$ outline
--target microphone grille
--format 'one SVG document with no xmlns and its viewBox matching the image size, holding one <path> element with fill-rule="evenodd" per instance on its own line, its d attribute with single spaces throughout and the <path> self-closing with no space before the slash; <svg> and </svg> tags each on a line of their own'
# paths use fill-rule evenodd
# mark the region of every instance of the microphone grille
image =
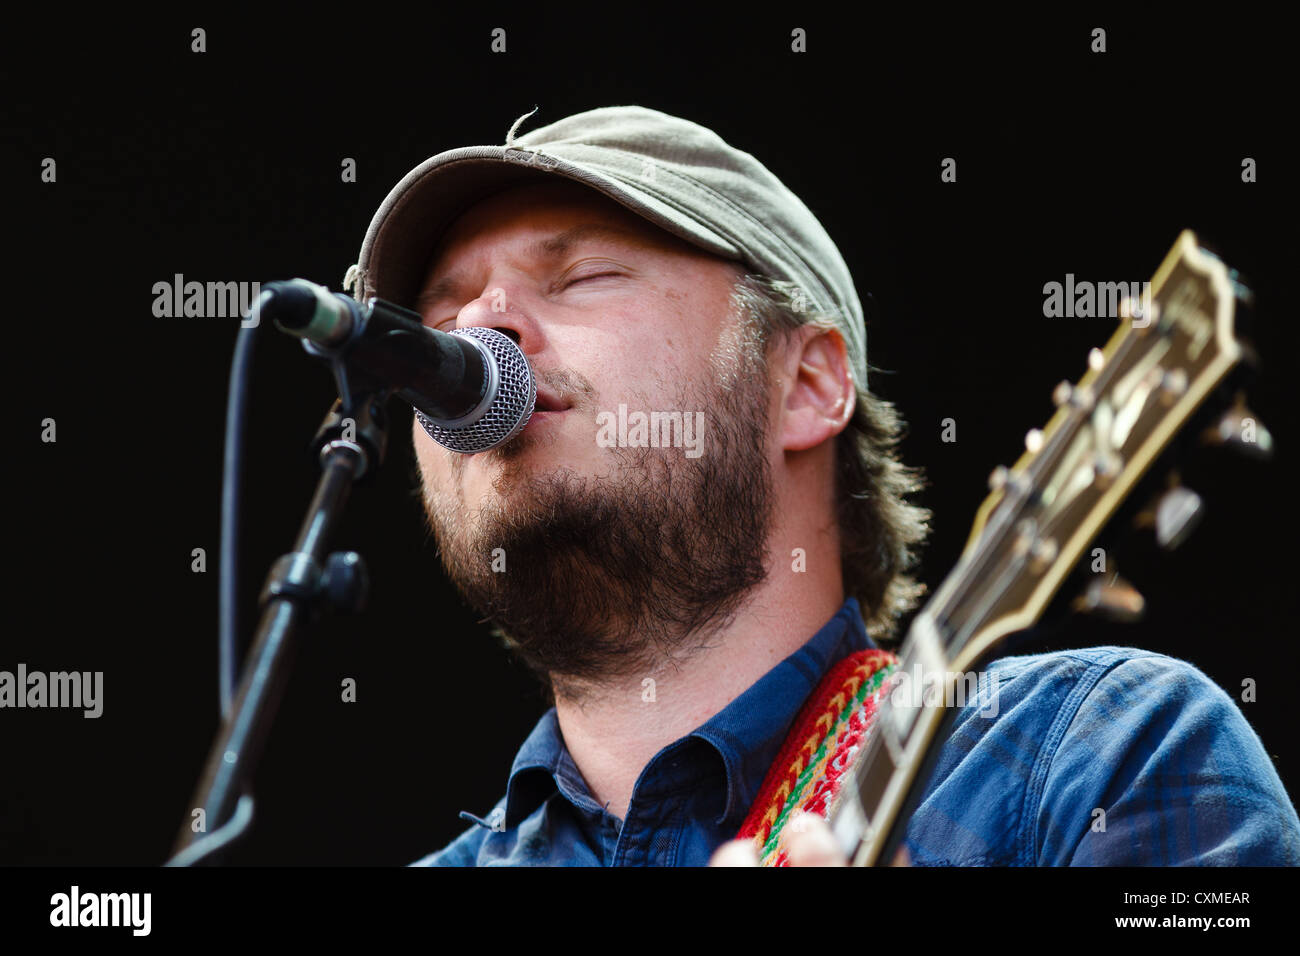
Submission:
<svg viewBox="0 0 1300 956">
<path fill-rule="evenodd" d="M 528 422 L 533 412 L 536 399 L 536 386 L 531 368 L 522 351 L 509 337 L 494 329 L 483 327 L 466 327 L 448 333 L 477 340 L 488 359 L 490 403 L 480 416 L 471 423 L 447 427 L 416 410 L 417 418 L 431 438 L 448 449 L 465 454 L 475 454 L 501 445 L 518 434 Z"/>
</svg>

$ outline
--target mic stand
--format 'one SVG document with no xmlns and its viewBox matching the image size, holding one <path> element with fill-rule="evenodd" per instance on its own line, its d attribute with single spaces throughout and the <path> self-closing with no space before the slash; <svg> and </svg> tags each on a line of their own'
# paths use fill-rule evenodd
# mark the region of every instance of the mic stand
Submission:
<svg viewBox="0 0 1300 956">
<path fill-rule="evenodd" d="M 346 364 L 345 351 L 333 352 L 304 341 L 306 351 L 330 361 L 340 394 L 312 441 L 323 470 L 292 551 L 280 557 L 271 568 L 260 596 L 261 620 L 234 701 L 211 750 L 191 805 L 191 817 L 182 824 L 168 866 L 186 866 L 215 863 L 246 830 L 251 817 L 251 798 L 244 794 L 280 703 L 297 646 L 298 629 L 305 619 L 315 619 L 323 607 L 354 612 L 364 607 L 369 579 L 361 557 L 353 552 L 329 552 L 329 543 L 354 483 L 374 473 L 383 460 L 387 442 L 386 401 L 392 390 Z"/>
</svg>

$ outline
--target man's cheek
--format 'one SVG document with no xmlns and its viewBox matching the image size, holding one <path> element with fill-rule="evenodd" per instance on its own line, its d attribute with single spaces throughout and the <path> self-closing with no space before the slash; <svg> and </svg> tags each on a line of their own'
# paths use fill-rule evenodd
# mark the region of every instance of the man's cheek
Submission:
<svg viewBox="0 0 1300 956">
<path fill-rule="evenodd" d="M 453 476 L 453 469 L 451 459 L 453 453 L 441 448 L 425 435 L 417 435 L 415 439 L 415 454 L 420 481 L 426 494 L 449 487 Z"/>
</svg>

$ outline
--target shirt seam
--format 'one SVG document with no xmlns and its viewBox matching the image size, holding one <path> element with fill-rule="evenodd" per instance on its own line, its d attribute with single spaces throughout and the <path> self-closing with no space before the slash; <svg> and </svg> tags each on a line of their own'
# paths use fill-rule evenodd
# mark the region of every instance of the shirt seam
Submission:
<svg viewBox="0 0 1300 956">
<path fill-rule="evenodd" d="M 1025 814 L 1021 826 L 1021 837 L 1018 841 L 1022 847 L 1021 858 L 1024 866 L 1036 865 L 1041 852 L 1040 813 L 1042 797 L 1052 765 L 1064 736 L 1087 698 L 1106 675 L 1131 658 L 1119 657 L 1107 661 L 1092 662 L 1086 671 L 1078 677 L 1071 691 L 1062 702 L 1039 751 L 1026 790 L 1024 806 Z"/>
</svg>

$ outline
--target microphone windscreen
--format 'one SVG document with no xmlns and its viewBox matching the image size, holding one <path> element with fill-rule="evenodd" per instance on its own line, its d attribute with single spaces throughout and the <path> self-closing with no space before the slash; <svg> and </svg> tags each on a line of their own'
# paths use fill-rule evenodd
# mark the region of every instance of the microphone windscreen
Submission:
<svg viewBox="0 0 1300 956">
<path fill-rule="evenodd" d="M 532 370 L 523 352 L 511 338 L 494 329 L 483 327 L 468 327 L 455 330 L 447 334 L 468 337 L 476 342 L 484 354 L 489 370 L 488 394 L 490 398 L 482 412 L 471 422 L 459 421 L 453 428 L 430 418 L 417 409 L 416 417 L 433 440 L 453 451 L 465 454 L 473 454 L 498 447 L 516 436 L 527 424 L 534 410 L 536 399 L 536 385 Z"/>
</svg>

